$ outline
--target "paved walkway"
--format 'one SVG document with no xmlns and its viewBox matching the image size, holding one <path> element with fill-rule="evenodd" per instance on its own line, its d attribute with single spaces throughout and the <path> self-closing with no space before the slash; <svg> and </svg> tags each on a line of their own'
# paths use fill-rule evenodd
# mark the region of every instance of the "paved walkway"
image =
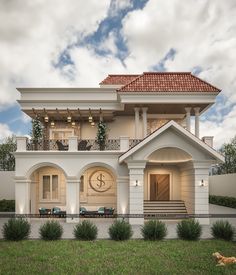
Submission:
<svg viewBox="0 0 236 275">
<path fill-rule="evenodd" d="M 114 222 L 114 219 L 106 218 L 96 218 L 92 219 L 98 228 L 98 239 L 109 239 L 108 230 L 109 226 Z M 34 239 L 39 237 L 38 232 L 41 225 L 48 219 L 39 218 L 37 219 L 31 219 L 31 233 L 30 238 Z M 210 204 L 210 214 L 236 214 L 236 209 L 229 208 L 221 206 L 213 205 Z M 173 239 L 177 238 L 176 228 L 178 221 L 174 220 L 165 220 L 164 222 L 166 223 L 168 231 L 167 239 Z M 76 224 L 69 223 L 65 223 L 65 221 L 61 219 L 57 220 L 63 225 L 64 231 L 62 238 L 69 239 L 73 238 L 73 229 Z M 210 225 L 203 225 L 202 239 L 206 239 L 211 238 L 210 229 L 213 222 L 220 218 L 210 218 Z M 134 233 L 132 238 L 142 238 L 140 231 L 140 226 L 136 225 L 132 227 Z M 223 218 L 228 220 L 232 224 L 236 227 L 236 218 Z M 7 220 L 7 218 L 0 218 L 0 229 L 3 225 Z M 0 230 L 0 238 L 2 238 L 2 233 Z"/>
</svg>

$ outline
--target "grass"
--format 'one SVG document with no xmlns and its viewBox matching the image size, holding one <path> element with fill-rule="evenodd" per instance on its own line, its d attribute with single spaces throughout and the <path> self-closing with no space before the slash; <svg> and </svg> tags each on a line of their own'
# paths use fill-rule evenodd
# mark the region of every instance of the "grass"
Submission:
<svg viewBox="0 0 236 275">
<path fill-rule="evenodd" d="M 54 241 L 28 240 L 17 242 L 0 241 L 0 274 L 100 274 L 198 274 L 236 274 L 236 265 L 224 267 L 216 267 L 216 261 L 211 257 L 212 253 L 218 251 L 227 256 L 236 256 L 236 243 L 217 240 L 188 241 L 176 240 L 156 241 L 132 240 L 123 242 L 119 242 L 107 240 L 84 242 L 86 241 L 66 240 Z"/>
</svg>

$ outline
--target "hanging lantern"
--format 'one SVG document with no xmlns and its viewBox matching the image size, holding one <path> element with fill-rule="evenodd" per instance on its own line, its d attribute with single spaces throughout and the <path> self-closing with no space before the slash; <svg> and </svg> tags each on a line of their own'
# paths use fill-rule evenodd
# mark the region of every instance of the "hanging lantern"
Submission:
<svg viewBox="0 0 236 275">
<path fill-rule="evenodd" d="M 49 121 L 49 117 L 47 115 L 44 117 L 44 121 L 47 123 Z"/>
</svg>

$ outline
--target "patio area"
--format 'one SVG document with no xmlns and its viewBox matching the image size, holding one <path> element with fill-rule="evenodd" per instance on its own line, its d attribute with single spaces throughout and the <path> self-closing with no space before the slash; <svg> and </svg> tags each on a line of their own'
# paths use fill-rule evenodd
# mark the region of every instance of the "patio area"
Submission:
<svg viewBox="0 0 236 275">
<path fill-rule="evenodd" d="M 210 210 L 210 214 L 219 214 L 228 215 L 230 214 L 235 215 L 235 217 L 225 218 L 210 218 L 210 225 L 202 225 L 203 230 L 201 238 L 203 239 L 207 239 L 211 238 L 210 229 L 212 224 L 217 220 L 222 219 L 226 219 L 236 228 L 236 209 L 221 206 L 210 204 L 209 206 Z M 95 223 L 98 228 L 98 239 L 108 239 L 109 237 L 108 233 L 108 229 L 115 219 L 113 218 L 91 218 L 90 220 Z M 37 239 L 39 235 L 38 232 L 39 228 L 44 222 L 48 220 L 48 218 L 31 218 L 31 232 L 30 239 Z M 53 218 L 58 220 L 63 226 L 64 230 L 62 237 L 64 239 L 73 239 L 73 229 L 76 223 L 66 223 L 64 218 Z M 177 239 L 176 228 L 177 224 L 179 220 L 164 220 L 167 226 L 168 232 L 166 239 Z M 132 225 L 133 233 L 133 239 L 138 239 L 142 238 L 140 231 L 140 225 Z M 0 218 L 0 229 L 3 225 L 7 220 L 7 218 Z M 2 238 L 2 233 L 0 230 L 0 238 Z M 81 218 L 80 221 L 81 221 L 87 218 Z"/>
</svg>

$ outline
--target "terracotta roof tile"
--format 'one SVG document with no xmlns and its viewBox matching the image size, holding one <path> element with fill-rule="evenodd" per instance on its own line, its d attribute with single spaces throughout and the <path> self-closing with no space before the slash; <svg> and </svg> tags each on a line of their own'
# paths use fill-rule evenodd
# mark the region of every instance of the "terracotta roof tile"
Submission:
<svg viewBox="0 0 236 275">
<path fill-rule="evenodd" d="M 188 72 L 145 72 L 132 80 L 128 83 L 119 89 L 118 88 L 118 92 L 220 92 L 219 89 L 204 81 Z"/>
<path fill-rule="evenodd" d="M 125 85 L 129 83 L 133 80 L 137 78 L 140 75 L 136 74 L 118 74 L 116 75 L 110 74 L 100 83 L 98 84 L 103 85 Z"/>
</svg>

